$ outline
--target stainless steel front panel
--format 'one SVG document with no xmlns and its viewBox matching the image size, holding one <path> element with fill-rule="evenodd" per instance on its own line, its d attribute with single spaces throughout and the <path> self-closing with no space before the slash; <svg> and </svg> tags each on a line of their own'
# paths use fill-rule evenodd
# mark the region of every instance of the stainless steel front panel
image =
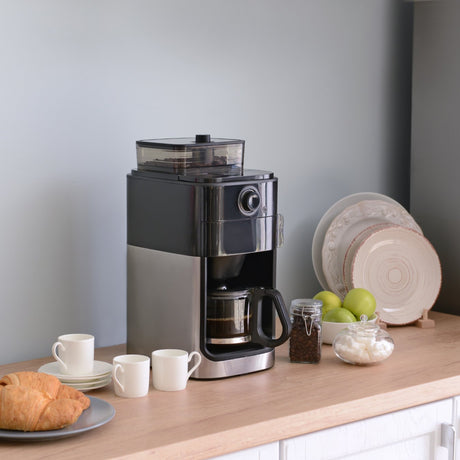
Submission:
<svg viewBox="0 0 460 460">
<path fill-rule="evenodd" d="M 212 360 L 203 355 L 200 344 L 201 333 L 200 326 L 202 271 L 202 258 L 187 256 L 128 245 L 127 258 L 127 352 L 150 356 L 153 350 L 165 348 L 178 348 L 190 352 L 195 350 L 202 354 L 202 362 L 198 369 L 192 374 L 192 378 L 205 379 L 220 378 L 249 373 L 270 368 L 274 363 L 274 349 L 259 354 L 218 361 Z"/>
<path fill-rule="evenodd" d="M 275 351 L 271 350 L 257 355 L 240 357 L 240 358 L 218 361 L 212 361 L 204 357 L 200 366 L 192 375 L 193 378 L 202 379 L 214 379 L 246 374 L 271 368 L 274 365 Z"/>
<path fill-rule="evenodd" d="M 190 351 L 195 348 L 194 336 L 200 328 L 200 258 L 181 255 L 132 246 L 128 245 L 127 261 L 127 344 L 129 353 L 150 354 L 153 350 L 161 348 L 178 348 Z"/>
</svg>

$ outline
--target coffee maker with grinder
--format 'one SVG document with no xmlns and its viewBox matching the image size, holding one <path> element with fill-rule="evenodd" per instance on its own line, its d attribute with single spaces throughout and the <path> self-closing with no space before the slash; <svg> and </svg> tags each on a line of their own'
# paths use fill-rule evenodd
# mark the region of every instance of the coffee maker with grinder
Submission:
<svg viewBox="0 0 460 460">
<path fill-rule="evenodd" d="M 127 176 L 127 352 L 149 355 L 154 349 L 175 348 L 202 353 L 202 362 L 191 378 L 204 379 L 222 378 L 268 369 L 274 365 L 274 348 L 288 340 L 291 328 L 290 319 L 281 295 L 275 288 L 276 252 L 282 238 L 282 218 L 277 213 L 277 179 L 272 172 L 243 169 L 244 140 L 212 138 L 208 135 L 198 135 L 194 138 L 143 140 L 136 142 L 138 169 Z M 275 337 L 275 324 L 278 316 L 282 331 Z"/>
</svg>

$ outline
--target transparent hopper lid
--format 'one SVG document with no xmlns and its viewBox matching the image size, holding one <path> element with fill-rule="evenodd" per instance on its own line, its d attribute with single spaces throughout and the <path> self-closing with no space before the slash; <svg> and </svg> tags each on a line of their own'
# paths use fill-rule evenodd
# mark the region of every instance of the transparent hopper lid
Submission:
<svg viewBox="0 0 460 460">
<path fill-rule="evenodd" d="M 244 140 L 216 138 L 211 139 L 211 135 L 205 135 L 198 135 L 194 138 L 176 138 L 141 140 L 136 142 L 138 170 L 143 170 L 184 175 L 243 175 Z"/>
</svg>

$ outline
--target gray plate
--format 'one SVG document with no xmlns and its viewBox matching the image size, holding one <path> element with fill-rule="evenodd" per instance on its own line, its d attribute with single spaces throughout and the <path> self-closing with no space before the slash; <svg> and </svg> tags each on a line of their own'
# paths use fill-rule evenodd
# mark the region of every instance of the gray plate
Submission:
<svg viewBox="0 0 460 460">
<path fill-rule="evenodd" d="M 25 432 L 9 430 L 0 430 L 0 439 L 14 441 L 45 441 L 58 439 L 73 436 L 99 427 L 109 422 L 115 416 L 115 410 L 111 404 L 99 398 L 88 396 L 91 401 L 90 407 L 84 411 L 75 423 L 67 427 L 57 430 L 30 432 Z"/>
</svg>

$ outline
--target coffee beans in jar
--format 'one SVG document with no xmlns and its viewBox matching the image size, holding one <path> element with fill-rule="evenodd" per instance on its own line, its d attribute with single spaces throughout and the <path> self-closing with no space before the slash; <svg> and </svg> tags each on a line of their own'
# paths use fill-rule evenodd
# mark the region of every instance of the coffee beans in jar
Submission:
<svg viewBox="0 0 460 460">
<path fill-rule="evenodd" d="M 322 303 L 320 300 L 308 299 L 296 299 L 291 302 L 291 312 L 292 330 L 290 338 L 290 347 L 289 349 L 290 361 L 296 363 L 319 363 L 321 356 L 321 329 Z"/>
</svg>

